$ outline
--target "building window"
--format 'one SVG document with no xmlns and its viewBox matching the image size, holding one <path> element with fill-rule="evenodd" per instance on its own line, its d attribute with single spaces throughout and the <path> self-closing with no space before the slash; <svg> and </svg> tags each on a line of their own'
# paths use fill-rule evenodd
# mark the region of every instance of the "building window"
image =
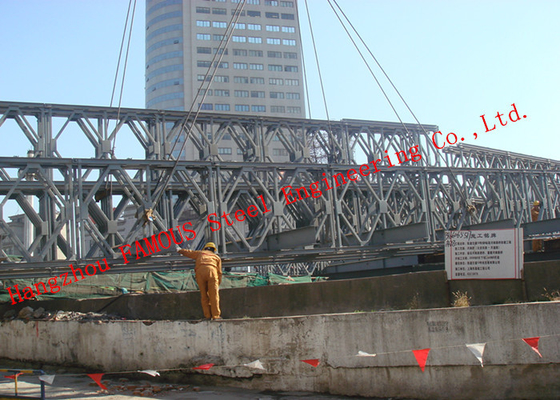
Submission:
<svg viewBox="0 0 560 400">
<path fill-rule="evenodd" d="M 223 155 L 231 155 L 232 153 L 232 148 L 226 147 L 219 147 L 218 150 L 218 154 Z"/>
<path fill-rule="evenodd" d="M 229 68 L 229 63 L 227 62 L 220 62 L 219 64 L 216 62 L 214 62 L 214 67 L 223 68 L 225 69 Z"/>
<path fill-rule="evenodd" d="M 281 16 L 282 19 L 289 20 L 294 20 L 295 18 L 294 14 L 288 13 L 282 13 Z"/>
<path fill-rule="evenodd" d="M 274 113 L 285 113 L 285 107 L 283 106 L 271 106 L 271 112 Z"/>
<path fill-rule="evenodd" d="M 233 55 L 236 56 L 247 56 L 247 50 L 243 49 L 233 49 Z"/>
<path fill-rule="evenodd" d="M 251 91 L 251 97 L 254 98 L 265 98 L 265 92 L 263 91 Z"/>
<path fill-rule="evenodd" d="M 282 32 L 287 33 L 295 33 L 295 27 L 289 26 L 283 26 L 282 28 Z"/>
<path fill-rule="evenodd" d="M 270 25 L 266 25 L 266 31 L 275 32 L 279 32 L 280 30 L 280 26 Z"/>
<path fill-rule="evenodd" d="M 247 24 L 247 29 L 249 30 L 253 30 L 260 31 L 262 28 L 263 27 L 259 24 Z"/>
<path fill-rule="evenodd" d="M 211 35 L 209 34 L 204 34 L 198 33 L 196 37 L 197 37 L 198 40 L 211 40 Z"/>
<path fill-rule="evenodd" d="M 290 92 L 286 93 L 286 98 L 288 99 L 299 100 L 300 98 L 300 93 L 297 93 Z"/>
<path fill-rule="evenodd" d="M 196 22 L 196 26 L 201 27 L 210 27 L 210 21 L 202 20 L 197 20 Z"/>
<path fill-rule="evenodd" d="M 262 38 L 260 37 L 248 37 L 248 42 L 251 43 L 255 43 L 259 44 L 262 43 Z"/>
<path fill-rule="evenodd" d="M 291 46 L 296 46 L 296 40 L 292 39 L 283 39 L 282 42 L 284 45 Z"/>
<path fill-rule="evenodd" d="M 247 4 L 258 5 L 260 5 L 260 0 L 247 0 Z"/>
<path fill-rule="evenodd" d="M 299 113 L 297 114 L 301 113 L 301 107 L 292 107 L 288 106 L 287 109 L 287 113 Z"/>
<path fill-rule="evenodd" d="M 230 105 L 228 104 L 215 104 L 215 111 L 230 111 Z"/>
<path fill-rule="evenodd" d="M 209 68 L 211 66 L 211 62 L 209 61 L 197 61 L 197 67 L 205 68 Z"/>
<path fill-rule="evenodd" d="M 279 13 L 270 12 L 266 12 L 265 14 L 266 18 L 278 19 L 280 18 Z"/>
<path fill-rule="evenodd" d="M 209 47 L 197 47 L 197 53 L 200 54 L 210 54 L 212 53 L 212 49 Z"/>
<path fill-rule="evenodd" d="M 279 78 L 269 78 L 269 85 L 284 85 L 284 83 L 283 79 Z"/>
<path fill-rule="evenodd" d="M 249 83 L 249 78 L 247 77 L 243 77 L 235 76 L 234 79 L 234 83 L 240 83 L 245 84 Z"/>
<path fill-rule="evenodd" d="M 293 8 L 294 6 L 294 2 L 290 1 L 280 1 L 280 6 L 283 7 L 288 7 Z"/>
<path fill-rule="evenodd" d="M 213 35 L 213 40 L 216 41 L 222 41 L 224 39 L 224 35 L 216 34 Z"/>
<path fill-rule="evenodd" d="M 225 83 L 229 82 L 229 76 L 225 76 L 217 75 L 214 77 L 214 81 L 217 82 Z"/>
<path fill-rule="evenodd" d="M 214 48 L 213 50 L 213 54 L 223 54 L 228 55 L 228 49 L 222 49 Z"/>
<path fill-rule="evenodd" d="M 251 77 L 250 79 L 250 83 L 253 84 L 264 84 L 265 82 L 264 78 L 258 77 Z"/>
<path fill-rule="evenodd" d="M 210 12 L 211 12 L 209 7 L 196 7 L 196 13 L 210 14 Z"/>
<path fill-rule="evenodd" d="M 260 105 L 252 105 L 251 107 L 251 111 L 254 112 L 266 112 L 266 106 Z"/>
<path fill-rule="evenodd" d="M 202 103 L 202 105 L 201 106 L 199 102 L 199 104 L 200 110 L 213 110 L 213 104 L 209 103 Z"/>
<path fill-rule="evenodd" d="M 234 42 L 245 43 L 247 41 L 246 37 L 242 36 L 232 36 L 232 41 Z"/>
<path fill-rule="evenodd" d="M 245 90 L 235 90 L 234 92 L 234 96 L 237 97 L 249 97 L 249 91 Z"/>
<path fill-rule="evenodd" d="M 250 65 L 249 63 L 249 69 L 254 70 L 263 70 L 264 67 L 263 64 L 255 64 L 251 63 Z"/>
<path fill-rule="evenodd" d="M 164 60 L 168 60 L 172 58 L 178 58 L 183 57 L 183 52 L 181 51 L 169 51 L 171 52 L 161 54 L 158 56 L 153 57 L 145 64 L 148 64 L 148 68 L 154 64 Z"/>
<path fill-rule="evenodd" d="M 261 16 L 261 12 L 259 11 L 247 11 L 247 16 L 254 17 L 259 17 Z"/>
<path fill-rule="evenodd" d="M 235 25 L 235 29 L 244 29 L 242 30 L 246 29 L 246 24 L 244 23 L 236 23 Z"/>
<path fill-rule="evenodd" d="M 283 148 L 274 148 L 273 151 L 273 156 L 287 156 L 289 155 L 287 150 Z"/>
<path fill-rule="evenodd" d="M 233 63 L 234 70 L 235 69 L 248 69 L 248 67 L 247 63 Z"/>
<path fill-rule="evenodd" d="M 287 72 L 298 72 L 298 67 L 296 66 L 285 66 L 284 71 Z"/>
<path fill-rule="evenodd" d="M 225 22 L 217 21 L 213 21 L 212 26 L 215 28 L 227 28 L 227 23 Z"/>
<path fill-rule="evenodd" d="M 281 43 L 281 40 L 278 38 L 267 38 L 267 44 L 278 45 L 282 44 Z"/>
<path fill-rule="evenodd" d="M 259 50 L 249 50 L 249 56 L 256 57 L 263 57 L 263 51 Z"/>
<path fill-rule="evenodd" d="M 282 71 L 283 69 L 281 65 L 273 65 L 269 64 L 268 66 L 268 70 L 271 71 Z"/>
<path fill-rule="evenodd" d="M 229 97 L 230 95 L 230 91 L 228 90 L 214 89 L 214 94 L 215 96 L 224 97 Z"/>
<path fill-rule="evenodd" d="M 282 92 L 273 92 L 271 91 L 269 95 L 270 95 L 270 98 L 279 99 L 284 99 L 284 93 Z"/>
<path fill-rule="evenodd" d="M 265 0 L 265 5 L 272 6 L 278 6 L 278 1 L 276 0 Z"/>
<path fill-rule="evenodd" d="M 247 105 L 235 105 L 235 111 L 242 112 L 248 112 L 249 110 L 249 106 Z"/>
<path fill-rule="evenodd" d="M 219 15 L 227 15 L 227 10 L 224 8 L 213 8 L 212 10 L 212 14 Z"/>
<path fill-rule="evenodd" d="M 299 80 L 297 79 L 285 79 L 285 82 L 286 86 L 299 86 Z"/>
<path fill-rule="evenodd" d="M 272 51 L 268 51 L 267 54 L 269 58 L 282 58 L 282 52 Z"/>
<path fill-rule="evenodd" d="M 204 96 L 209 95 L 207 96 L 212 96 L 213 92 L 212 89 L 207 90 L 205 89 L 199 89 L 199 95 Z"/>
<path fill-rule="evenodd" d="M 231 15 L 236 15 L 245 16 L 245 11 L 237 11 L 233 9 L 231 11 Z"/>
<path fill-rule="evenodd" d="M 211 76 L 210 75 L 206 76 L 201 74 L 198 74 L 197 77 L 197 81 L 205 81 L 203 80 L 209 81 L 211 80 Z"/>
<path fill-rule="evenodd" d="M 289 59 L 297 59 L 297 53 L 293 52 L 284 52 L 284 58 Z"/>
<path fill-rule="evenodd" d="M 237 155 L 243 155 L 244 153 L 242 149 L 238 148 L 237 149 Z"/>
</svg>

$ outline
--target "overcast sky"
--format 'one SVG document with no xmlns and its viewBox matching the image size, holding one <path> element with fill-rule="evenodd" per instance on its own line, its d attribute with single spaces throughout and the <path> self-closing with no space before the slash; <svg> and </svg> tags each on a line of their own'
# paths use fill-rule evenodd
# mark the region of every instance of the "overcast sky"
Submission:
<svg viewBox="0 0 560 400">
<path fill-rule="evenodd" d="M 443 133 L 454 132 L 464 136 L 468 143 L 558 160 L 559 133 L 556 123 L 560 108 L 560 1 L 509 1 L 337 0 L 340 5 L 399 90 L 421 123 L 438 125 Z M 0 0 L 0 37 L 2 41 L 0 64 L 0 100 L 30 102 L 109 106 L 128 0 Z M 338 22 L 326 0 L 308 0 L 330 118 L 336 120 L 344 118 L 399 121 Z M 145 5 L 143 0 L 138 0 L 122 106 L 144 108 L 144 81 Z M 300 13 L 311 100 L 311 117 L 326 118 L 313 54 L 304 2 L 300 0 Z M 520 114 L 528 117 L 485 134 L 480 115 L 485 114 L 490 125 L 498 111 L 507 115 L 514 102 Z M 0 155 L 18 155 L 29 146 L 22 137 L 2 146 Z M 402 104 L 398 102 L 397 109 L 405 122 L 415 122 Z M 383 88 L 392 90 L 386 80 L 382 79 Z M 472 132 L 480 133 L 475 142 Z M 376 66 L 373 71 L 381 78 Z"/>
</svg>

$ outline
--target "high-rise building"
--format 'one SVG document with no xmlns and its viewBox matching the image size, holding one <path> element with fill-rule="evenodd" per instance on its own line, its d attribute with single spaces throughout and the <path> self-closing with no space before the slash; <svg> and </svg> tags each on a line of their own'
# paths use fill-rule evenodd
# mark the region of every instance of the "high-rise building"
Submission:
<svg viewBox="0 0 560 400">
<path fill-rule="evenodd" d="M 304 87 L 301 54 L 300 31 L 296 0 L 284 1 L 266 0 L 194 0 L 146 0 L 146 108 L 189 111 L 193 105 L 195 111 L 201 103 L 201 111 L 266 116 L 305 118 Z M 203 82 L 206 90 L 197 96 Z M 213 73 L 214 77 L 211 85 L 206 85 Z M 227 28 L 235 21 L 234 30 Z M 219 66 L 214 73 L 212 65 Z"/>
</svg>

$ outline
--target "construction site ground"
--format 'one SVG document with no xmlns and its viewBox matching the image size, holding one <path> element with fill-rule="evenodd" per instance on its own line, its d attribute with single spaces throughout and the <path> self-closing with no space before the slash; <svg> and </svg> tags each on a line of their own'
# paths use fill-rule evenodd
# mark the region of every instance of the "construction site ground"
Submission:
<svg viewBox="0 0 560 400">
<path fill-rule="evenodd" d="M 177 400 L 190 399 L 217 400 L 228 400 L 247 399 L 272 400 L 304 398 L 313 399 L 349 399 L 353 397 L 325 395 L 315 393 L 293 392 L 266 392 L 232 388 L 203 386 L 199 386 L 184 384 L 155 383 L 146 381 L 135 381 L 124 378 L 114 379 L 102 379 L 108 390 L 103 390 L 87 376 L 57 376 L 53 386 L 46 385 L 46 399 L 126 400 L 145 399 Z M 31 396 L 39 398 L 40 390 L 37 377 L 27 377 L 21 376 L 18 382 L 18 395 L 23 396 Z M 7 396 L 14 395 L 14 380 L 1 380 L 0 385 L 0 400 Z"/>
</svg>

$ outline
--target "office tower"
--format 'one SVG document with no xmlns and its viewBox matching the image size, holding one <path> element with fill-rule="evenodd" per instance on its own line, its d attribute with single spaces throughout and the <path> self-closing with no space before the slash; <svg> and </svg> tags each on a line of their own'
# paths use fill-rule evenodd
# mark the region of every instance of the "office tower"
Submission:
<svg viewBox="0 0 560 400">
<path fill-rule="evenodd" d="M 146 108 L 150 108 L 188 111 L 207 73 L 212 74 L 211 65 L 214 60 L 218 68 L 201 106 L 201 111 L 248 115 L 290 117 L 300 118 L 305 116 L 304 91 L 299 24 L 296 1 L 248 0 L 243 4 L 241 0 L 146 0 Z M 222 58 L 213 58 L 220 55 L 220 45 L 230 21 L 238 16 L 237 22 Z M 202 95 L 194 103 L 195 111 L 201 101 Z M 234 11 L 244 5 L 237 16 Z"/>
</svg>

